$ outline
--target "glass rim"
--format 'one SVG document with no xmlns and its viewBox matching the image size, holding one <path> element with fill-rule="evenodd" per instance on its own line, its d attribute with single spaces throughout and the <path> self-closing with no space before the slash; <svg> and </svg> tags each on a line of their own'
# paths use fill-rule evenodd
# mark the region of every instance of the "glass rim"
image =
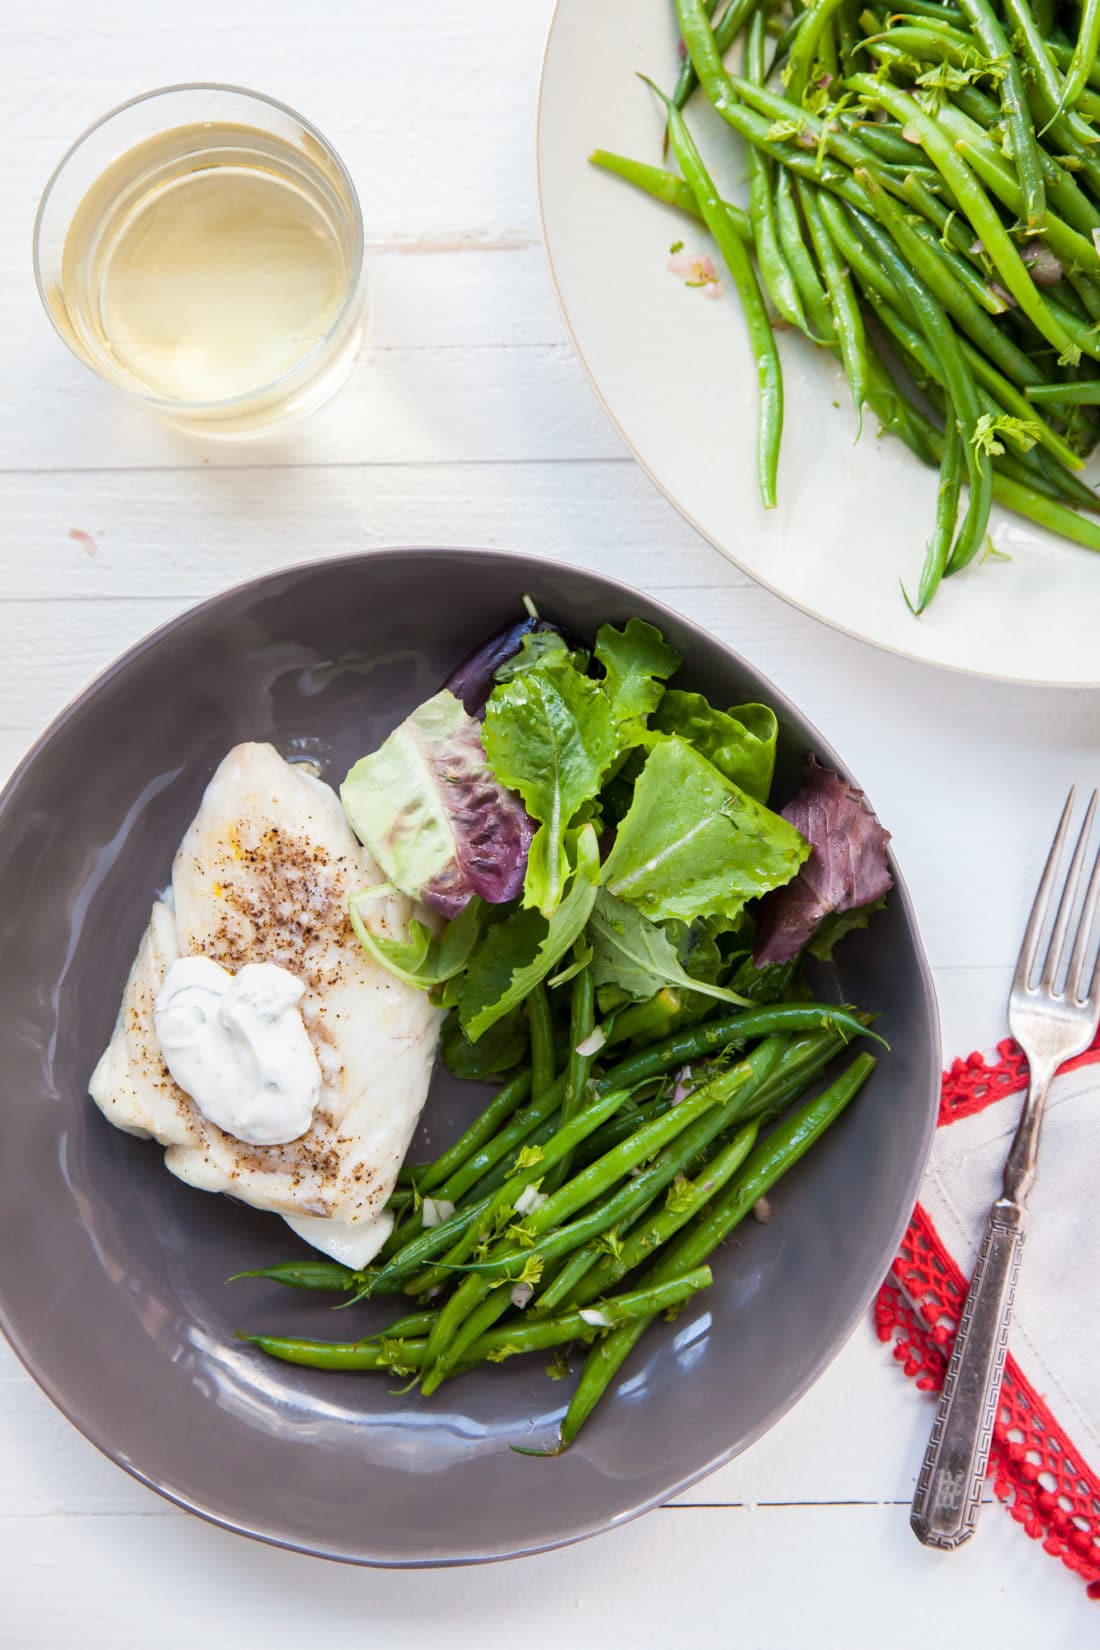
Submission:
<svg viewBox="0 0 1100 1650">
<path fill-rule="evenodd" d="M 32 231 L 32 260 L 36 289 L 51 326 L 75 358 L 102 378 L 151 407 L 190 414 L 222 410 L 227 412 L 273 393 L 323 351 L 348 317 L 359 295 L 365 252 L 365 233 L 359 196 L 345 162 L 326 136 L 295 108 L 277 98 L 242 85 L 212 81 L 192 81 L 162 85 L 124 100 L 96 119 L 74 139 L 50 173 L 39 200 Z M 53 192 L 68 164 L 89 139 L 120 115 L 142 104 L 176 93 L 215 92 L 244 97 L 288 115 L 318 144 L 333 163 L 347 191 L 355 234 L 347 289 L 337 312 L 323 335 L 299 359 L 273 379 L 267 380 L 247 391 L 211 400 L 192 400 L 154 395 L 131 383 L 112 380 L 80 352 L 59 325 L 49 302 L 43 278 L 40 248 L 43 225 Z"/>
</svg>

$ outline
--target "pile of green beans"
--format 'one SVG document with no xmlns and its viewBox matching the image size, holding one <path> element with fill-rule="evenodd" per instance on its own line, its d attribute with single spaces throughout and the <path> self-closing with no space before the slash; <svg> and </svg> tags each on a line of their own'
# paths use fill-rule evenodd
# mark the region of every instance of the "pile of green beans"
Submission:
<svg viewBox="0 0 1100 1650">
<path fill-rule="evenodd" d="M 712 1283 L 707 1258 L 782 1173 L 792 1166 L 857 1093 L 876 1064 L 870 1053 L 858 1053 L 819 1094 L 805 1098 L 852 1042 L 873 1037 L 868 1016 L 841 1006 L 798 1000 L 727 1011 L 715 1006 L 705 1020 L 667 1032 L 683 1008 L 679 996 L 668 991 L 609 1020 L 597 1051 L 591 971 L 584 967 L 561 992 L 537 991 L 527 1003 L 529 1060 L 434 1163 L 409 1166 L 393 1201 L 396 1228 L 373 1266 L 358 1272 L 316 1257 L 237 1274 L 342 1296 L 346 1308 L 368 1297 L 404 1295 L 412 1308 L 377 1332 L 353 1340 L 323 1341 L 286 1334 L 241 1336 L 275 1359 L 324 1370 L 381 1371 L 415 1378 L 425 1396 L 475 1365 L 548 1348 L 586 1348 L 581 1378 L 562 1426 L 561 1448 L 570 1443 L 646 1326 Z M 556 1052 L 555 1017 L 570 1030 L 564 1060 Z"/>
<path fill-rule="evenodd" d="M 864 406 L 940 475 L 934 523 L 909 607 L 922 614 L 943 580 L 985 555 L 993 500 L 1085 548 L 1100 551 L 1097 497 L 1078 475 L 1100 431 L 1100 99 L 1100 1 L 914 0 L 897 12 L 881 0 L 672 0 L 686 53 L 670 97 L 652 87 L 667 109 L 666 143 L 678 172 L 597 149 L 591 162 L 707 225 L 743 308 L 759 386 L 757 469 L 762 502 L 774 507 L 783 419 L 783 383 L 774 327 L 795 329 L 840 360 L 860 423 Z M 723 199 L 704 163 L 683 112 L 697 88 L 745 147 L 750 214 Z"/>
</svg>

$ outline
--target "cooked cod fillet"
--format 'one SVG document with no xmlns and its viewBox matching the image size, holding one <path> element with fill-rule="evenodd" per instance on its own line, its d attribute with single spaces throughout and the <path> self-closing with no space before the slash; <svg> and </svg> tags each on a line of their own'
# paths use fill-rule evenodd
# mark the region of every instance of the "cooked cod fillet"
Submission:
<svg viewBox="0 0 1100 1650">
<path fill-rule="evenodd" d="M 265 744 L 247 743 L 231 749 L 215 773 L 174 860 L 170 901 L 157 901 L 130 974 L 115 1032 L 90 1081 L 91 1096 L 110 1121 L 125 1130 L 161 1141 L 170 1172 L 199 1189 L 223 1192 L 283 1216 L 306 1241 L 353 1267 L 364 1265 L 391 1230 L 391 1216 L 382 1214 L 427 1095 L 441 1017 L 424 993 L 405 986 L 370 960 L 354 936 L 347 914 L 348 895 L 382 880 L 379 869 L 351 831 L 333 789 Z M 168 967 L 178 956 L 205 955 L 233 973 L 248 963 L 273 962 L 295 973 L 306 987 L 300 1010 L 323 1073 L 320 1100 L 308 1132 L 286 1145 L 253 1146 L 224 1133 L 205 1117 L 168 1074 L 154 1031 L 153 1008 Z M 411 903 L 398 895 L 372 909 L 372 923 L 387 936 L 405 931 Z"/>
</svg>

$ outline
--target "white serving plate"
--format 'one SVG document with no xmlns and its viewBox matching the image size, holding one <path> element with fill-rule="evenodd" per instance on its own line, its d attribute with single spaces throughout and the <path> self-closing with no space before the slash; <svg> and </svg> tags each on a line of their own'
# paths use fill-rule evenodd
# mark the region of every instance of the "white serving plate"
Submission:
<svg viewBox="0 0 1100 1650">
<path fill-rule="evenodd" d="M 669 90 L 677 61 L 677 34 L 670 0 L 558 0 L 545 55 L 538 113 L 538 172 L 543 233 L 558 297 L 576 348 L 609 415 L 640 464 L 685 517 L 732 561 L 797 607 L 863 640 L 912 658 L 997 678 L 1060 685 L 1100 685 L 1100 653 L 1094 632 L 1100 613 L 1100 558 L 995 508 L 992 541 L 1010 560 L 988 559 L 945 583 L 929 611 L 918 621 L 907 611 L 899 585 L 915 588 L 933 517 L 937 478 L 898 442 L 884 436 L 869 412 L 859 443 L 847 384 L 834 360 L 799 336 L 781 337 L 786 409 L 777 509 L 761 509 L 755 475 L 756 382 L 741 312 L 727 277 L 716 302 L 668 270 L 671 244 L 717 257 L 702 226 L 589 165 L 585 157 L 598 146 L 661 165 L 662 116 L 639 71 Z M 697 95 L 688 119 L 724 192 L 743 200 L 743 165 L 736 140 Z"/>
</svg>

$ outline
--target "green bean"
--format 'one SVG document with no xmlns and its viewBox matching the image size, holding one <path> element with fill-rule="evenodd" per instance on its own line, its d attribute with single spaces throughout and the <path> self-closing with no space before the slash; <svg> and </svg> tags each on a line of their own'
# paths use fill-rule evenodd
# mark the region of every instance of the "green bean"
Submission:
<svg viewBox="0 0 1100 1650">
<path fill-rule="evenodd" d="M 642 1101 L 632 1100 L 581 1144 L 573 1154 L 572 1163 L 578 1169 L 586 1166 L 629 1135 L 642 1123 L 668 1109 L 670 1097 L 659 1088 L 656 1094 Z"/>
<path fill-rule="evenodd" d="M 709 1267 L 700 1266 L 646 1288 L 607 1298 L 594 1309 L 583 1308 L 557 1317 L 509 1324 L 483 1334 L 468 1349 L 466 1368 L 487 1360 L 495 1361 L 579 1339 L 586 1340 L 640 1317 L 648 1318 L 686 1300 L 714 1281 Z M 237 1338 L 284 1362 L 319 1369 L 355 1372 L 383 1369 L 404 1373 L 420 1369 L 425 1363 L 427 1340 L 387 1337 L 341 1343 L 282 1336 L 240 1334 Z"/>
<path fill-rule="evenodd" d="M 798 193 L 819 267 L 823 274 L 833 316 L 842 360 L 848 379 L 857 415 L 857 440 L 862 428 L 862 410 L 865 397 L 868 371 L 867 345 L 862 320 L 850 277 L 837 254 L 822 217 L 816 192 L 799 179 Z"/>
<path fill-rule="evenodd" d="M 673 149 L 686 181 L 692 189 L 740 297 L 757 371 L 759 399 L 758 440 L 758 476 L 761 500 L 765 509 L 774 508 L 776 501 L 776 479 L 783 418 L 782 376 L 778 351 L 752 263 L 724 215 L 720 199 L 680 113 L 668 103 L 669 132 Z"/>
<path fill-rule="evenodd" d="M 630 1090 L 617 1089 L 595 1096 L 569 1123 L 561 1123 L 537 1153 L 528 1152 L 528 1162 L 521 1151 L 508 1179 L 489 1197 L 487 1205 L 474 1223 L 468 1224 L 456 1242 L 427 1273 L 417 1273 L 407 1287 L 407 1292 L 420 1293 L 447 1279 L 450 1272 L 464 1265 L 482 1240 L 493 1236 L 497 1217 L 512 1214 L 519 1198 L 532 1185 L 536 1189 L 553 1166 L 571 1154 L 574 1148 L 628 1100 Z M 408 1278 L 409 1272 L 401 1251 L 390 1263 L 391 1267 L 403 1267 L 402 1275 Z"/>
<path fill-rule="evenodd" d="M 761 0 L 733 0 L 714 27 L 716 49 L 720 56 L 728 50 L 748 19 L 754 12 Z M 673 101 L 678 109 L 682 109 L 698 83 L 698 78 L 690 55 L 686 55 L 680 69 L 673 95 Z M 704 1 L 704 8 L 709 19 L 714 14 Z"/>
<path fill-rule="evenodd" d="M 824 33 L 843 0 L 812 0 L 791 49 L 786 92 L 793 103 L 801 104 L 804 97 Z"/>
<path fill-rule="evenodd" d="M 973 234 L 957 212 L 940 199 L 911 168 L 903 181 L 903 190 L 906 197 L 938 232 L 941 246 L 947 245 L 962 258 L 968 259 L 977 268 L 981 268 Z M 985 296 L 980 300 L 982 309 L 994 314 L 1006 313 L 1010 305 L 990 286 L 985 283 Z M 958 267 L 953 261 L 952 268 Z"/>
<path fill-rule="evenodd" d="M 929 22 L 944 29 L 953 28 L 961 28 L 966 21 L 963 12 L 957 8 L 939 4 L 937 0 L 906 0 L 905 17 L 913 16 Z"/>
<path fill-rule="evenodd" d="M 860 38 L 857 20 L 857 0 L 841 0 L 841 5 L 835 17 L 835 24 L 840 62 L 840 70 L 842 74 L 849 72 L 851 65 L 850 61 L 859 46 Z"/>
<path fill-rule="evenodd" d="M 942 369 L 953 416 L 960 420 L 971 496 L 948 562 L 948 571 L 957 571 L 974 559 L 985 542 L 992 495 L 992 466 L 989 454 L 982 449 L 977 440 L 977 421 L 981 413 L 974 379 L 949 319 L 930 289 L 909 278 L 905 263 L 921 272 L 921 258 L 926 249 L 895 204 L 865 172 L 857 171 L 856 178 L 864 185 L 888 233 L 867 218 L 860 227 L 887 266 Z"/>
<path fill-rule="evenodd" d="M 808 326 L 823 344 L 836 344 L 835 318 L 830 314 L 826 295 L 812 257 L 804 242 L 794 197 L 791 173 L 785 168 L 781 168 L 776 181 L 776 218 L 781 247 L 799 290 L 809 321 Z"/>
<path fill-rule="evenodd" d="M 751 121 L 752 110 L 774 123 L 784 121 L 799 125 L 815 142 L 815 146 L 836 157 L 846 169 L 864 166 L 876 173 L 876 158 L 860 140 L 831 121 L 825 121 L 786 99 L 743 78 L 724 74 L 726 89 L 717 110 L 732 127 L 755 142 L 760 128 Z M 816 154 L 793 143 L 784 142 L 777 152 L 785 163 L 817 183 L 842 194 L 851 181 L 846 176 L 832 178 L 822 170 Z M 887 183 L 884 177 L 883 182 L 895 195 L 902 196 L 901 183 Z M 748 105 L 747 109 L 738 103 L 738 98 Z M 766 126 L 763 135 L 768 142 Z M 849 198 L 855 198 L 848 189 Z"/>
<path fill-rule="evenodd" d="M 1068 301 L 1070 291 L 1076 297 L 1084 313 L 1084 317 L 1094 322 L 1100 321 L 1100 283 L 1095 276 L 1071 269 L 1065 272 L 1065 284 L 1069 291 L 1063 293 Z"/>
<path fill-rule="evenodd" d="M 1033 231 L 1044 226 L 1046 204 L 1039 146 L 1032 121 L 1020 68 L 1011 50 L 1003 28 L 988 0 L 960 0 L 960 6 L 987 58 L 996 61 L 1001 72 L 998 90 L 1024 200 L 1026 226 Z"/>
<path fill-rule="evenodd" d="M 911 168 L 914 162 L 914 147 L 901 134 L 900 127 L 881 125 L 863 119 L 858 113 L 853 111 L 847 118 L 842 119 L 843 128 L 852 133 L 865 148 L 882 160 L 896 163 Z"/>
<path fill-rule="evenodd" d="M 1009 306 L 964 256 L 944 244 L 931 225 L 923 217 L 910 217 L 910 227 L 929 247 L 935 257 L 955 278 L 977 304 L 989 314 L 1004 314 Z M 912 172 L 908 172 L 903 182 L 903 189 L 911 189 L 914 181 Z"/>
<path fill-rule="evenodd" d="M 946 181 L 976 231 L 1003 283 L 1041 335 L 1072 363 L 1078 358 L 1080 350 L 1046 306 L 986 193 L 949 138 L 911 96 L 863 74 L 850 76 L 847 86 L 882 107 L 903 123 L 910 123 L 921 138 L 922 146 Z"/>
<path fill-rule="evenodd" d="M 564 1075 L 540 1095 L 534 1095 L 529 1104 L 515 1112 L 507 1124 L 480 1147 L 433 1192 L 436 1197 L 456 1204 L 497 1162 L 522 1145 L 535 1128 L 559 1109 L 564 1091 Z"/>
<path fill-rule="evenodd" d="M 690 57 L 685 51 L 682 58 L 672 94 L 672 100 L 678 109 L 682 110 L 698 83 Z M 712 19 L 718 0 L 703 0 L 704 8 L 708 19 Z M 665 140 L 667 148 L 667 129 Z"/>
<path fill-rule="evenodd" d="M 632 1004 L 616 1013 L 609 1026 L 605 1027 L 607 1040 L 605 1048 L 642 1037 L 651 1038 L 658 1033 L 665 1033 L 681 1012 L 683 1004 L 680 994 L 670 988 L 664 988 L 649 999 Z"/>
<path fill-rule="evenodd" d="M 1064 69 L 1068 69 L 1075 55 L 1075 47 L 1065 44 L 1046 36 L 1047 49 L 1057 65 Z M 1086 84 L 1100 90 L 1100 64 L 1094 59 L 1087 69 Z"/>
<path fill-rule="evenodd" d="M 285 1286 L 315 1291 L 344 1292 L 357 1286 L 362 1280 L 362 1273 L 346 1268 L 333 1261 L 299 1260 L 239 1272 L 231 1276 L 227 1282 L 249 1279 L 259 1279 L 277 1282 Z"/>
<path fill-rule="evenodd" d="M 565 1260 L 532 1303 L 530 1310 L 540 1315 L 546 1315 L 571 1297 L 575 1288 L 597 1262 L 607 1246 L 618 1242 L 619 1227 L 612 1227 L 608 1231 L 580 1246 Z M 644 1210 L 636 1218 L 644 1218 Z"/>
<path fill-rule="evenodd" d="M 1004 9 L 1027 66 L 1035 105 L 1044 121 L 1043 133 L 1050 132 L 1052 138 L 1078 158 L 1095 183 L 1100 171 L 1089 153 L 1089 146 L 1095 139 L 1095 135 L 1073 106 L 1075 98 L 1065 96 L 1069 78 L 1063 82 L 1054 66 L 1029 5 L 1017 0 L 1004 0 Z M 1087 78 L 1088 64 L 1078 89 L 1083 91 Z M 1094 4 L 1097 0 L 1085 0 L 1085 13 Z M 1076 72 L 1071 61 L 1070 76 Z M 1095 61 L 1094 43 L 1091 61 Z"/>
<path fill-rule="evenodd" d="M 385 1265 L 377 1272 L 366 1271 L 358 1288 L 345 1305 L 353 1306 L 377 1293 L 393 1292 L 402 1288 L 406 1279 L 434 1257 L 460 1239 L 488 1210 L 491 1200 L 487 1196 L 474 1203 L 456 1210 L 437 1226 L 423 1229 L 387 1257 Z"/>
<path fill-rule="evenodd" d="M 427 1192 L 440 1185 L 467 1162 L 469 1158 L 490 1140 L 528 1098 L 531 1090 L 531 1071 L 525 1069 L 503 1086 L 490 1103 L 450 1147 L 418 1176 L 417 1185 L 421 1192 Z"/>
<path fill-rule="evenodd" d="M 634 1135 L 576 1176 L 524 1219 L 529 1238 L 536 1241 L 571 1214 L 598 1197 L 624 1175 L 656 1153 L 712 1106 L 723 1104 L 751 1078 L 751 1067 L 742 1063 L 718 1074 L 672 1111 L 642 1126 Z M 467 1273 L 445 1305 L 429 1340 L 428 1367 L 421 1387 L 426 1395 L 433 1391 L 456 1364 L 471 1341 L 509 1306 L 508 1292 L 502 1289 L 497 1300 L 485 1302 L 494 1280 L 480 1273 Z M 506 1250 L 500 1241 L 487 1257 L 490 1263 Z"/>
<path fill-rule="evenodd" d="M 741 1050 L 749 1041 L 780 1032 L 835 1031 L 855 1040 L 870 1035 L 865 1021 L 848 1008 L 823 1002 L 795 1003 L 787 1002 L 745 1010 L 674 1033 L 664 1041 L 630 1056 L 611 1068 L 596 1086 L 602 1091 L 606 1085 L 635 1088 L 644 1081 L 731 1047 Z"/>
<path fill-rule="evenodd" d="M 1094 360 L 1100 360 L 1100 339 L 1095 328 L 1090 324 L 1082 321 L 1057 300 L 1052 291 L 1048 295 L 1047 302 L 1052 314 L 1069 335 L 1080 352 Z"/>
<path fill-rule="evenodd" d="M 813 1003 L 783 1003 L 744 1010 L 680 1030 L 660 1042 L 629 1055 L 608 1070 L 594 1085 L 598 1094 L 618 1087 L 634 1090 L 672 1070 L 732 1047 L 740 1050 L 749 1042 L 776 1032 L 808 1032 L 831 1029 L 854 1039 L 868 1035 L 866 1024 L 857 1015 L 837 1004 Z M 535 1141 L 557 1108 L 555 1104 L 530 1121 L 531 1108 L 516 1118 L 459 1171 L 463 1179 L 454 1178 L 432 1195 L 455 1202 L 472 1187 L 480 1193 L 490 1187 L 501 1160 L 525 1141 Z M 618 1030 L 629 1011 L 617 1017 L 608 1038 L 608 1045 L 618 1040 Z M 565 1087 L 561 1078 L 556 1086 L 558 1102 Z"/>
<path fill-rule="evenodd" d="M 1100 378 L 1078 382 L 1064 382 L 1056 384 L 1029 386 L 1025 393 L 1029 401 L 1042 402 L 1057 401 L 1069 405 L 1100 405 Z"/>
<path fill-rule="evenodd" d="M 962 480 L 965 467 L 962 436 L 957 421 L 948 419 L 945 431 L 945 449 L 941 468 L 934 528 L 920 576 L 915 614 L 919 616 L 926 610 L 947 569 L 951 547 L 955 537 Z"/>
<path fill-rule="evenodd" d="M 675 0 L 681 31 L 698 70 L 700 81 L 714 109 L 735 131 L 785 165 L 840 193 L 851 188 L 851 180 L 845 174 L 827 174 L 817 157 L 794 144 L 770 138 L 771 126 L 778 121 L 791 121 L 815 137 L 817 144 L 841 159 L 848 166 L 874 164 L 874 156 L 859 143 L 831 123 L 826 124 L 805 109 L 744 78 L 729 75 L 716 49 L 708 21 L 701 11 L 700 0 Z"/>
<path fill-rule="evenodd" d="M 1045 498 L 1013 479 L 995 472 L 993 480 L 993 496 L 1008 508 L 1039 525 L 1092 551 L 1100 551 L 1100 524 L 1090 521 L 1056 501 Z"/>
<path fill-rule="evenodd" d="M 977 49 L 973 37 L 946 25 L 935 25 L 924 19 L 891 27 L 881 35 L 872 34 L 863 41 L 863 45 L 869 48 L 883 41 L 893 46 L 903 54 L 926 61 L 947 62 L 960 69 L 974 69 L 983 55 Z"/>
<path fill-rule="evenodd" d="M 537 1097 L 547 1092 L 553 1087 L 555 1079 L 554 1034 L 549 997 L 545 984 L 540 982 L 529 992 L 524 1005 L 530 1034 L 531 1088 L 532 1096 Z"/>
<path fill-rule="evenodd" d="M 771 159 L 751 144 L 746 150 L 749 184 L 749 203 L 754 232 L 757 261 L 763 283 L 779 315 L 791 325 L 807 333 L 808 326 L 796 283 L 779 240 L 776 222 Z M 764 82 L 764 12 L 757 9 L 750 24 L 746 46 L 746 73 L 751 78 Z"/>
<path fill-rule="evenodd" d="M 727 1101 L 709 1107 L 694 1123 L 682 1130 L 656 1156 L 635 1171 L 627 1182 L 606 1198 L 588 1204 L 580 1218 L 552 1228 L 531 1248 L 499 1252 L 471 1268 L 493 1278 L 523 1265 L 526 1255 L 537 1252 L 545 1268 L 622 1221 L 633 1218 L 707 1148 L 715 1137 L 745 1115 L 754 1094 L 765 1082 L 785 1053 L 786 1038 L 773 1037 L 760 1044 L 742 1063 L 746 1074 Z"/>
<path fill-rule="evenodd" d="M 953 140 L 957 151 L 970 164 L 981 179 L 1011 211 L 1018 212 L 1023 204 L 1023 196 L 1013 172 L 989 138 L 970 118 L 957 109 L 945 108 L 939 115 L 940 124 Z M 1062 261 L 1078 263 L 1094 270 L 1100 270 L 1100 257 L 1090 237 L 1080 233 L 1055 214 L 1048 211 L 1042 237 Z"/>
<path fill-rule="evenodd" d="M 870 254 L 866 245 L 854 231 L 843 207 L 823 195 L 821 203 L 822 212 L 840 251 L 856 274 L 884 323 L 897 335 L 899 329 L 909 330 L 897 312 L 905 304 L 902 295 L 881 261 Z M 959 344 L 975 378 L 999 402 L 999 408 L 1029 420 L 1036 427 L 1037 437 L 1062 462 L 1075 469 L 1080 467 L 1081 460 L 1056 432 L 1030 406 L 1014 385 L 963 337 Z M 935 371 L 930 358 L 922 363 L 926 371 Z M 911 340 L 901 338 L 904 345 L 911 348 Z"/>
<path fill-rule="evenodd" d="M 588 157 L 589 163 L 620 177 L 643 192 L 700 220 L 702 215 L 692 192 L 681 178 L 670 172 L 602 149 L 596 149 Z M 753 230 L 748 216 L 742 209 L 725 200 L 723 205 L 732 227 L 747 246 L 753 245 Z"/>
<path fill-rule="evenodd" d="M 571 992 L 569 1048 L 561 1113 L 562 1124 L 568 1123 L 581 1109 L 584 1102 L 596 1053 L 580 1053 L 581 1048 L 587 1044 L 595 1029 L 595 994 L 591 969 L 586 965 L 574 979 Z M 568 1177 L 571 1158 L 567 1153 L 546 1177 L 544 1190 L 550 1193 Z"/>
<path fill-rule="evenodd" d="M 809 13 L 805 10 L 799 11 L 796 7 L 796 14 L 781 31 L 776 40 L 771 62 L 767 70 L 765 81 L 772 78 L 781 62 L 788 56 L 796 38 Z"/>
<path fill-rule="evenodd" d="M 575 1281 L 571 1292 L 561 1294 L 558 1299 L 574 1307 L 587 1304 L 632 1269 L 646 1260 L 694 1217 L 740 1168 L 755 1144 L 759 1125 L 753 1121 L 746 1124 L 704 1164 L 693 1180 L 677 1184 L 658 1214 L 641 1214 L 619 1247 L 619 1253 L 599 1258 Z"/>
<path fill-rule="evenodd" d="M 799 1160 L 850 1102 L 875 1067 L 875 1058 L 862 1053 L 820 1096 L 810 1101 L 757 1146 L 732 1183 L 697 1215 L 646 1276 L 646 1282 L 656 1285 L 702 1262 L 792 1165 Z M 636 1324 L 610 1333 L 590 1351 L 561 1429 L 561 1447 L 571 1444 L 640 1336 L 647 1320 L 639 1319 Z"/>
<path fill-rule="evenodd" d="M 871 345 L 869 349 L 867 403 L 880 423 L 882 430 L 895 435 L 925 464 L 933 465 L 939 462 L 932 444 L 939 434 L 904 395 L 892 378 Z M 813 324 L 819 328 L 828 326 L 828 314 L 822 290 L 819 310 L 807 303 Z M 828 195 L 822 195 L 822 201 L 831 203 Z"/>
</svg>

